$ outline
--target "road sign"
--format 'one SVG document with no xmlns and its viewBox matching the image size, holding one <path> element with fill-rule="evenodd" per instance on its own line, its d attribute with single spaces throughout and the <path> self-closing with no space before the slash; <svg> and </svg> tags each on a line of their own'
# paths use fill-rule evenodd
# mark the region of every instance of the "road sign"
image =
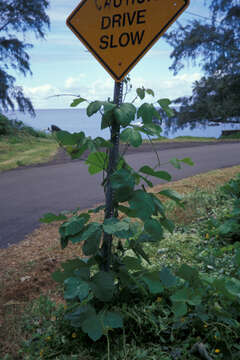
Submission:
<svg viewBox="0 0 240 360">
<path fill-rule="evenodd" d="M 82 0 L 77 7 L 67 19 L 67 24 L 70 28 L 96 58 L 105 68 L 116 81 L 121 81 L 144 55 L 165 32 L 167 29 L 189 5 L 190 0 Z"/>
</svg>

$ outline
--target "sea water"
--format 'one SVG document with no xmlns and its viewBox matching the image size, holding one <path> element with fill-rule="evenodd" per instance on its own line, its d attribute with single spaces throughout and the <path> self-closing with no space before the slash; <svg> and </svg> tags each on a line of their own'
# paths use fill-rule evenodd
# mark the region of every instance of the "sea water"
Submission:
<svg viewBox="0 0 240 360">
<path fill-rule="evenodd" d="M 18 111 L 13 112 L 9 112 L 5 115 L 10 119 L 15 119 L 33 127 L 34 129 L 47 131 L 52 125 L 57 125 L 60 129 L 72 132 L 78 132 L 83 131 L 86 136 L 96 137 L 100 136 L 106 139 L 110 138 L 108 129 L 101 130 L 101 115 L 98 113 L 90 117 L 87 116 L 86 109 L 47 109 L 45 110 L 36 110 L 36 117 L 32 117 L 28 114 L 24 114 Z M 174 132 L 168 132 L 167 137 L 171 138 L 179 136 L 213 137 L 218 138 L 221 134 L 222 130 L 240 129 L 240 125 L 223 124 L 216 126 L 198 127 L 194 129 L 187 127 L 182 130 L 180 129 Z M 163 131 L 162 135 L 165 135 L 164 124 L 162 127 Z"/>
</svg>

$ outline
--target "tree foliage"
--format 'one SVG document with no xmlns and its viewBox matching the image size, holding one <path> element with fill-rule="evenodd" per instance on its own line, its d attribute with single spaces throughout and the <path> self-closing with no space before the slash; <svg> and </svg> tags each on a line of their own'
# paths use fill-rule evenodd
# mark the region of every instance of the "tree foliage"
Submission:
<svg viewBox="0 0 240 360">
<path fill-rule="evenodd" d="M 184 66 L 185 60 L 190 59 L 194 65 L 200 65 L 207 76 L 194 83 L 192 96 L 188 97 L 178 98 L 174 102 L 181 105 L 174 124 L 182 128 L 189 124 L 193 127 L 198 123 L 205 124 L 209 122 L 221 123 L 234 122 L 239 123 L 240 119 L 240 108 L 238 99 L 240 94 L 240 6 L 238 1 L 226 0 L 215 0 L 210 2 L 209 9 L 211 16 L 208 21 L 198 20 L 192 20 L 185 27 L 178 23 L 178 28 L 165 36 L 170 45 L 175 49 L 170 53 L 173 60 L 173 64 L 170 68 L 176 75 Z"/>
<path fill-rule="evenodd" d="M 49 25 L 49 18 L 46 13 L 46 10 L 49 4 L 49 0 L 0 0 L 0 111 L 11 109 L 12 110 L 17 106 L 20 111 L 27 111 L 34 115 L 34 110 L 30 99 L 24 96 L 23 89 L 16 85 L 16 80 L 12 73 L 13 72 L 17 72 L 24 75 L 31 74 L 30 63 L 30 58 L 28 52 L 28 50 L 33 46 L 25 41 L 26 33 L 32 32 L 37 37 L 43 38 Z"/>
</svg>

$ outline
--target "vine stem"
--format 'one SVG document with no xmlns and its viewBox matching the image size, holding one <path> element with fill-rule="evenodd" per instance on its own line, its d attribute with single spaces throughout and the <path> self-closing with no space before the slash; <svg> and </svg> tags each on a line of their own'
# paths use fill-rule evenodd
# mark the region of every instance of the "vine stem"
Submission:
<svg viewBox="0 0 240 360">
<path fill-rule="evenodd" d="M 113 119 L 110 129 L 111 135 L 111 140 L 112 146 L 109 151 L 109 158 L 107 172 L 107 178 L 105 192 L 105 206 L 106 204 L 105 213 L 105 219 L 111 218 L 115 215 L 115 211 L 113 195 L 113 191 L 111 186 L 110 179 L 111 175 L 115 172 L 118 162 L 119 158 L 119 145 L 120 129 L 120 125 Z M 106 271 L 110 271 L 111 260 L 112 250 L 112 235 L 104 233 L 102 247 L 101 246 L 102 261 L 101 270 Z M 123 82 L 115 82 L 114 95 L 114 103 L 118 106 L 122 105 L 123 93 Z"/>
<path fill-rule="evenodd" d="M 107 346 L 108 360 L 112 360 L 110 358 L 110 344 L 108 332 L 107 332 L 106 336 L 107 340 Z"/>
</svg>

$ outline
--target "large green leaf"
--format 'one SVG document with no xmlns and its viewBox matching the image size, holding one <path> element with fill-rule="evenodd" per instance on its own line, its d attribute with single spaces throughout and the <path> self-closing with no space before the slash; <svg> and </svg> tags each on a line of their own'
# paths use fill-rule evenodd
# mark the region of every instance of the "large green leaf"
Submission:
<svg viewBox="0 0 240 360">
<path fill-rule="evenodd" d="M 106 329 L 123 328 L 123 320 L 121 314 L 114 312 L 106 311 L 101 315 L 101 319 L 104 327 L 104 329 Z"/>
<path fill-rule="evenodd" d="M 139 172 L 141 172 L 148 175 L 152 176 L 157 177 L 164 180 L 169 181 L 171 180 L 171 176 L 168 172 L 164 171 L 156 171 L 150 167 L 146 165 L 139 169 Z"/>
<path fill-rule="evenodd" d="M 66 149 L 69 154 L 70 155 L 72 159 L 79 159 L 87 149 L 88 148 L 88 144 L 86 142 L 85 144 L 79 147 L 80 146 L 76 147 L 67 147 Z"/>
<path fill-rule="evenodd" d="M 108 218 L 110 219 L 105 219 L 103 225 L 103 229 L 106 233 L 110 234 L 114 234 L 121 231 L 128 231 L 129 229 L 129 223 L 125 221 L 122 221 L 116 218 Z"/>
<path fill-rule="evenodd" d="M 152 238 L 156 241 L 160 241 L 163 237 L 163 230 L 161 225 L 159 221 L 155 219 L 150 219 L 146 221 L 145 220 L 144 226 L 144 230 L 151 235 Z"/>
<path fill-rule="evenodd" d="M 175 316 L 175 317 L 179 318 L 177 317 L 182 317 L 187 314 L 188 309 L 186 303 L 182 302 L 175 302 L 177 303 L 173 303 L 172 310 Z"/>
<path fill-rule="evenodd" d="M 67 278 L 64 282 L 65 288 L 64 294 L 64 298 L 67 300 L 71 300 L 76 298 L 77 296 L 81 301 L 83 300 L 88 296 L 90 288 L 87 282 L 75 277 L 69 277 L 71 278 Z"/>
<path fill-rule="evenodd" d="M 68 313 L 65 315 L 65 319 L 70 320 L 72 326 L 77 328 L 82 326 L 83 322 L 88 319 L 96 316 L 96 312 L 94 308 L 90 305 L 82 305 L 72 312 Z"/>
<path fill-rule="evenodd" d="M 100 339 L 103 334 L 103 330 L 101 322 L 98 316 L 94 315 L 92 315 L 84 321 L 81 326 L 83 332 L 87 333 L 90 338 L 94 341 L 96 341 Z"/>
<path fill-rule="evenodd" d="M 154 214 L 155 210 L 155 206 L 152 200 L 151 194 L 146 193 L 142 190 L 137 190 L 133 193 L 132 197 L 129 202 L 130 206 L 130 209 L 134 211 L 137 217 L 144 221 L 148 219 Z"/>
<path fill-rule="evenodd" d="M 114 291 L 114 279 L 113 275 L 109 272 L 100 271 L 92 277 L 90 284 L 90 285 L 95 296 L 100 300 L 106 302 L 104 301 L 109 301 L 112 299 Z"/>
<path fill-rule="evenodd" d="M 71 259 L 73 260 L 69 260 L 64 263 L 61 264 L 63 268 L 63 271 L 58 270 L 56 271 L 52 274 L 52 278 L 57 282 L 62 283 L 68 278 L 74 276 L 75 274 L 76 269 L 80 269 L 85 268 L 89 269 L 87 264 L 83 261 L 80 259 Z"/>
<path fill-rule="evenodd" d="M 100 224 L 98 223 L 93 222 L 88 225 L 86 229 L 83 233 L 81 239 L 81 241 L 85 241 L 83 247 L 83 251 L 86 256 L 94 255 L 98 251 L 100 244 L 102 233 L 102 228 Z"/>
<path fill-rule="evenodd" d="M 104 113 L 111 112 L 117 107 L 117 105 L 109 102 L 105 102 L 103 103 L 104 109 Z"/>
<path fill-rule="evenodd" d="M 169 107 L 169 106 L 171 103 L 172 102 L 168 99 L 164 98 L 165 99 L 161 99 L 157 101 L 162 108 L 165 112 L 168 117 L 173 117 L 175 115 L 174 110 Z"/>
<path fill-rule="evenodd" d="M 102 117 L 101 124 L 101 130 L 102 130 L 106 128 L 110 127 L 114 119 L 114 115 L 113 111 L 107 111 L 109 112 L 105 112 Z"/>
<path fill-rule="evenodd" d="M 174 222 L 166 218 L 162 218 L 159 220 L 162 226 L 171 233 L 173 233 L 174 229 L 175 229 L 175 225 Z"/>
<path fill-rule="evenodd" d="M 89 165 L 88 170 L 91 175 L 95 174 L 99 172 L 107 169 L 108 159 L 107 154 L 103 152 L 94 152 L 89 155 L 88 158 L 85 163 L 88 165 Z"/>
<path fill-rule="evenodd" d="M 193 284 L 197 286 L 197 285 L 199 282 L 199 275 L 198 271 L 194 268 L 193 268 L 186 264 L 182 264 L 180 268 L 177 273 L 177 275 L 186 281 L 190 284 L 193 285 Z"/>
<path fill-rule="evenodd" d="M 145 89 L 143 88 L 137 88 L 136 91 L 137 94 L 140 99 L 143 100 L 145 96 Z"/>
<path fill-rule="evenodd" d="M 87 114 L 89 117 L 93 115 L 94 114 L 99 111 L 103 104 L 103 102 L 99 101 L 96 101 L 92 102 L 88 105 L 87 110 Z"/>
<path fill-rule="evenodd" d="M 113 190 L 114 190 L 114 196 L 116 200 L 121 202 L 123 201 L 127 201 L 132 194 L 134 189 L 135 184 L 135 180 L 134 177 L 128 170 L 124 169 L 120 169 L 120 170 L 115 171 L 113 175 L 110 178 L 111 185 Z"/>
<path fill-rule="evenodd" d="M 185 287 L 185 288 L 177 290 L 174 294 L 170 297 L 173 302 L 186 302 L 191 298 L 192 294 L 192 293 L 191 289 Z"/>
<path fill-rule="evenodd" d="M 139 243 L 135 241 L 130 241 L 129 245 L 130 247 L 138 257 L 141 257 L 150 264 L 150 261 L 148 256 L 143 249 L 143 248 L 140 243 Z"/>
<path fill-rule="evenodd" d="M 76 216 L 74 216 L 67 221 L 62 224 L 59 229 L 60 234 L 64 237 L 73 236 L 77 234 L 82 231 L 83 228 L 85 223 L 86 223 L 86 219 L 82 217 L 80 218 Z"/>
<path fill-rule="evenodd" d="M 129 143 L 134 147 L 139 147 L 142 143 L 142 137 L 138 130 L 136 130 L 133 128 L 126 128 L 128 129 L 124 129 L 120 136 L 120 139 L 124 142 Z"/>
<path fill-rule="evenodd" d="M 151 89 L 146 89 L 146 93 L 154 97 L 155 95 L 153 90 Z"/>
<path fill-rule="evenodd" d="M 60 144 L 65 146 L 70 145 L 75 145 L 81 143 L 85 137 L 85 136 L 84 132 L 76 133 L 74 133 L 72 134 L 66 131 L 59 131 L 57 132 L 56 133 L 56 137 Z"/>
<path fill-rule="evenodd" d="M 114 115 L 117 122 L 120 126 L 125 127 L 127 126 L 135 119 L 136 109 L 134 105 L 130 103 L 126 103 L 122 104 L 113 110 L 114 111 Z"/>
<path fill-rule="evenodd" d="M 149 273 L 148 273 L 144 275 L 141 279 L 145 282 L 149 289 L 150 293 L 156 295 L 154 294 L 159 294 L 163 292 L 163 290 L 164 290 L 159 276 L 159 272 L 157 271 Z"/>
<path fill-rule="evenodd" d="M 201 304 L 201 298 L 197 292 L 191 288 L 185 287 L 185 288 L 178 290 L 173 294 L 170 298 L 173 303 L 176 302 L 184 302 L 190 304 L 188 305 L 196 306 Z"/>
<path fill-rule="evenodd" d="M 180 159 L 180 161 L 190 166 L 194 166 L 194 163 L 191 158 L 187 157 L 187 158 Z"/>
<path fill-rule="evenodd" d="M 52 213 L 47 213 L 43 215 L 42 218 L 39 219 L 40 222 L 46 223 L 50 223 L 56 221 L 66 220 L 68 218 L 65 215 L 60 213 L 59 215 L 56 215 Z"/>
<path fill-rule="evenodd" d="M 157 119 L 161 120 L 161 117 L 159 113 L 156 109 L 153 104 L 143 103 L 138 110 L 137 114 L 137 118 L 142 118 L 142 120 L 144 124 L 148 129 L 149 125 L 151 130 L 151 126 L 153 125 L 153 129 L 157 129 L 156 128 L 152 122 L 153 119 Z M 159 129 L 161 129 L 160 127 Z"/>
<path fill-rule="evenodd" d="M 86 99 L 79 97 L 81 98 L 74 99 L 70 106 L 72 107 L 76 107 L 77 106 L 83 102 L 87 101 L 86 100 Z"/>
<path fill-rule="evenodd" d="M 177 285 L 177 279 L 167 267 L 165 267 L 160 271 L 159 276 L 165 288 L 170 288 Z"/>
<path fill-rule="evenodd" d="M 172 164 L 173 168 L 174 167 L 177 169 L 181 169 L 181 165 L 180 160 L 176 158 L 172 158 L 172 160 L 171 158 L 169 162 Z"/>
<path fill-rule="evenodd" d="M 166 189 L 161 191 L 157 194 L 162 195 L 171 199 L 175 201 L 178 205 L 183 206 L 180 202 L 183 198 L 183 196 L 176 192 L 176 191 L 168 189 Z"/>
</svg>

